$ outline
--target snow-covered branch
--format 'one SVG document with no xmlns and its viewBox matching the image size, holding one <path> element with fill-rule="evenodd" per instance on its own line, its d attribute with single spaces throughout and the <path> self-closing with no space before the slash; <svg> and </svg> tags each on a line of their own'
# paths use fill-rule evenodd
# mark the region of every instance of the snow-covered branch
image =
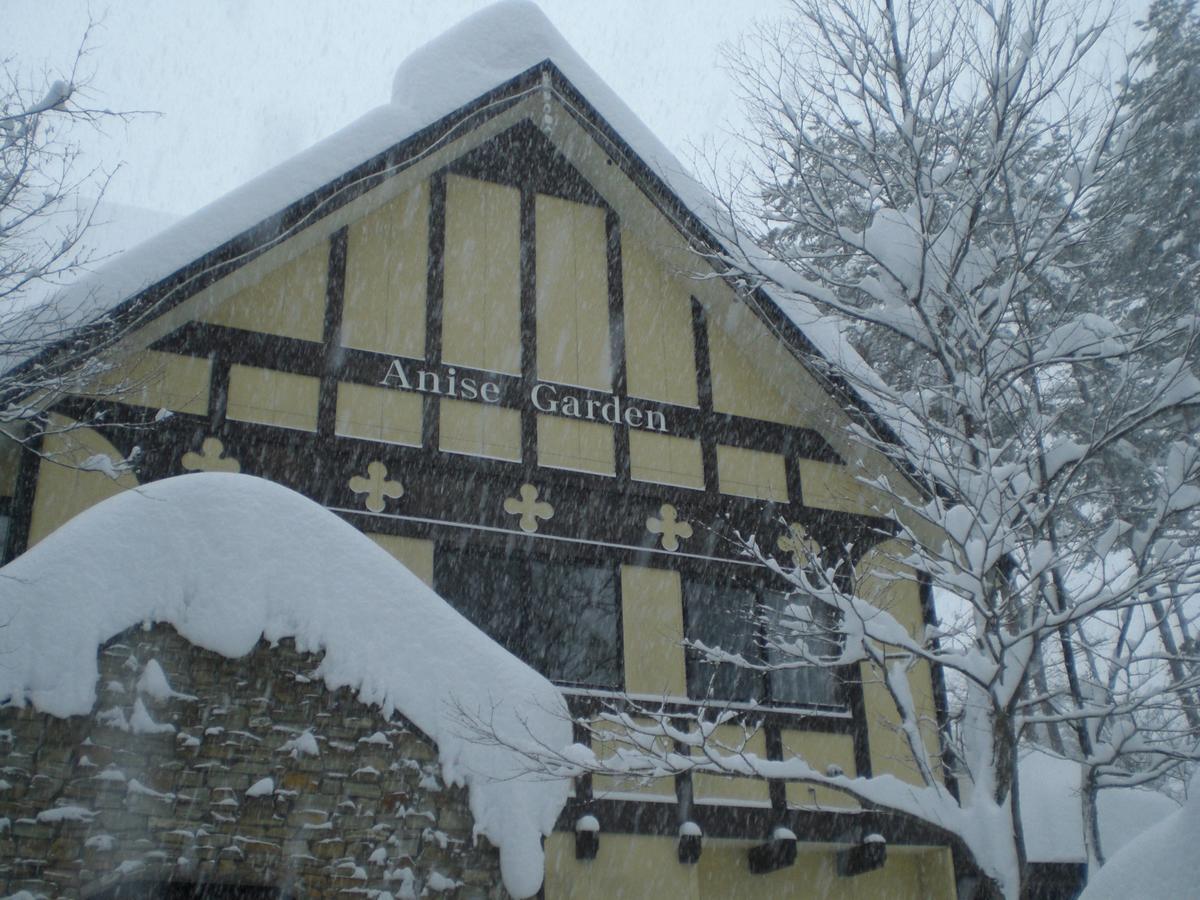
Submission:
<svg viewBox="0 0 1200 900">
<path fill-rule="evenodd" d="M 1016 758 L 1019 742 L 1038 737 L 1083 765 L 1085 802 L 1101 787 L 1158 776 L 1197 756 L 1195 599 L 1200 562 L 1194 537 L 1200 517 L 1198 315 L 1195 308 L 1200 237 L 1181 213 L 1172 239 L 1155 219 L 1146 172 L 1167 169 L 1184 196 L 1195 196 L 1183 173 L 1197 171 L 1194 141 L 1162 139 L 1180 128 L 1160 107 L 1185 108 L 1159 82 L 1194 71 L 1195 53 L 1179 47 L 1180 35 L 1197 32 L 1187 5 L 1160 0 L 1150 18 L 1153 40 L 1130 56 L 1126 76 L 1110 83 L 1096 75 L 1113 10 L 1044 0 L 905 5 L 865 0 L 794 0 L 791 19 L 766 25 L 730 55 L 755 132 L 746 140 L 754 175 L 721 190 L 725 246 L 711 255 L 748 292 L 766 288 L 807 327 L 817 324 L 855 346 L 822 345 L 806 362 L 817 375 L 863 399 L 872 415 L 848 425 L 850 438 L 896 462 L 898 472 L 859 479 L 878 510 L 890 508 L 896 531 L 887 551 L 853 572 L 843 548 L 817 548 L 808 558 L 780 566 L 750 539 L 747 551 L 772 567 L 797 595 L 834 611 L 840 652 L 823 658 L 807 651 L 803 635 L 777 621 L 771 661 L 750 660 L 715 646 L 692 647 L 712 663 L 733 666 L 855 666 L 884 689 L 923 799 L 931 810 L 946 800 L 908 683 L 911 668 L 927 664 L 945 672 L 959 698 L 953 750 L 971 786 L 956 803 L 992 829 L 986 840 L 966 840 L 998 892 L 1017 894 L 1022 866 Z M 922 573 L 941 602 L 944 624 L 916 633 L 872 602 L 863 585 L 901 572 Z M 686 764 L 745 771 L 745 753 L 690 755 Z M 1092 860 L 1103 861 L 1094 824 L 1087 815 Z M 1152 249 L 1138 241 L 1146 228 L 1163 237 Z M 862 802 L 883 802 L 860 785 L 852 791 Z M 1124 253 L 1125 244 L 1144 247 L 1145 260 Z"/>
</svg>

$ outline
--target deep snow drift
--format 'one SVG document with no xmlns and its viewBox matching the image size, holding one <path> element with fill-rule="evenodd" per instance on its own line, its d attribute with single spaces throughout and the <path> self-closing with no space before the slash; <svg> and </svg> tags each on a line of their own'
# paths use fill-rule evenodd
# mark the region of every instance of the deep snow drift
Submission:
<svg viewBox="0 0 1200 900">
<path fill-rule="evenodd" d="M 1033 747 L 1023 753 L 1019 764 L 1021 817 L 1029 860 L 1037 862 L 1085 862 L 1087 857 L 1083 842 L 1083 825 L 1080 793 L 1081 771 L 1079 764 Z M 1149 827 L 1178 811 L 1179 805 L 1165 795 L 1150 789 L 1130 788 L 1112 788 L 1101 791 L 1097 802 L 1102 846 L 1106 855 L 1110 857 Z"/>
<path fill-rule="evenodd" d="M 567 781 L 523 775 L 525 764 L 516 750 L 466 738 L 461 714 L 487 721 L 505 744 L 565 748 L 573 739 L 568 713 L 558 689 L 480 632 L 407 569 L 354 528 L 302 496 L 271 482 L 245 475 L 196 473 L 156 482 L 109 499 L 79 515 L 0 572 L 0 700 L 31 704 L 53 716 L 88 715 L 96 702 L 97 649 L 115 635 L 144 622 L 168 623 L 193 644 L 232 658 L 249 653 L 260 639 L 294 638 L 300 651 L 325 651 L 319 672 L 330 689 L 347 686 L 387 716 L 398 710 L 436 742 L 445 781 L 466 784 L 477 830 L 499 847 L 505 887 L 517 898 L 537 893 L 544 870 L 541 836 L 549 833 L 567 798 Z"/>
<path fill-rule="evenodd" d="M 1170 900 L 1198 896 L 1196 854 L 1200 841 L 1200 774 L 1192 777 L 1189 787 L 1189 800 L 1183 807 L 1131 841 L 1118 852 L 1097 872 L 1092 875 L 1080 900 L 1129 900 L 1134 897 L 1143 900 Z"/>
</svg>

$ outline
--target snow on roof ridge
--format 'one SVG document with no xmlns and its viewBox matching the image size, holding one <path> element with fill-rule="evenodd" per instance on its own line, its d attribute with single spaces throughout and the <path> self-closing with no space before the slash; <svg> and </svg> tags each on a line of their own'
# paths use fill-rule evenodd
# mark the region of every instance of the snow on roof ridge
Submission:
<svg viewBox="0 0 1200 900">
<path fill-rule="evenodd" d="M 537 5 L 529 0 L 501 0 L 475 12 L 410 53 L 399 65 L 393 77 L 391 104 L 414 110 L 423 110 L 428 114 L 460 107 L 480 95 L 479 85 L 486 83 L 493 87 L 547 59 L 575 62 L 586 65 Z"/>
<path fill-rule="evenodd" d="M 347 686 L 386 715 L 398 710 L 436 743 L 445 781 L 467 785 L 476 828 L 499 848 L 504 886 L 516 897 L 532 896 L 540 887 L 544 866 L 541 836 L 550 833 L 568 795 L 568 781 L 530 774 L 518 747 L 566 748 L 573 739 L 564 698 L 553 685 L 488 638 L 384 550 L 334 514 L 289 489 L 249 475 L 194 473 L 155 482 L 110 498 L 75 517 L 0 572 L 0 702 L 31 703 L 39 710 L 60 717 L 91 714 L 96 701 L 97 650 L 114 636 L 145 622 L 168 623 L 193 644 L 234 659 L 252 651 L 262 637 L 271 642 L 292 636 L 299 651 L 325 651 L 318 672 L 331 689 Z M 498 741 L 486 742 L 469 734 L 472 719 L 494 730 Z"/>
<path fill-rule="evenodd" d="M 684 178 L 711 200 L 669 150 L 568 42 L 536 3 L 526 0 L 499 0 L 464 19 L 412 53 L 398 67 L 393 79 L 392 104 L 422 118 L 435 119 L 471 101 L 497 86 L 548 59 L 656 172 L 669 171 L 674 178 Z"/>
</svg>

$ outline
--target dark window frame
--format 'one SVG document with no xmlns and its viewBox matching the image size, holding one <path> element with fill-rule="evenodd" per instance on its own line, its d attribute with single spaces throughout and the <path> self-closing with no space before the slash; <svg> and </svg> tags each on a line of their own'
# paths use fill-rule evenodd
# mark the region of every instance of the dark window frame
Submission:
<svg viewBox="0 0 1200 900">
<path fill-rule="evenodd" d="M 601 691 L 617 694 L 624 691 L 625 679 L 623 617 L 623 601 L 620 576 L 621 560 L 611 556 L 587 551 L 591 549 L 557 542 L 547 546 L 540 542 L 507 541 L 501 544 L 453 541 L 437 541 L 434 550 L 434 590 L 454 606 L 453 598 L 445 596 L 445 569 L 453 560 L 470 559 L 480 567 L 498 564 L 521 567 L 530 584 L 536 567 L 561 565 L 570 568 L 587 568 L 605 571 L 612 587 L 612 640 L 611 647 L 612 683 L 563 679 L 542 670 L 537 663 L 526 660 L 511 648 L 504 639 L 488 635 L 560 687 L 572 690 Z M 521 631 L 527 630 L 530 624 L 523 621 Z"/>
</svg>

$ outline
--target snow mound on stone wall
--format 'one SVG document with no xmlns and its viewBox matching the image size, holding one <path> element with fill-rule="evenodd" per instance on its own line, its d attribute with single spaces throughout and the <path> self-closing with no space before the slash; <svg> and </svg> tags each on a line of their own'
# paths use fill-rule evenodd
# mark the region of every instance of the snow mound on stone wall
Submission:
<svg viewBox="0 0 1200 900">
<path fill-rule="evenodd" d="M 348 687 L 387 716 L 398 710 L 436 742 L 445 780 L 467 786 L 477 830 L 499 847 L 505 887 L 518 898 L 538 892 L 544 867 L 541 836 L 549 833 L 568 796 L 566 781 L 527 774 L 519 746 L 567 747 L 573 739 L 568 713 L 558 689 L 480 632 L 400 563 L 348 524 L 302 496 L 271 482 L 245 475 L 197 473 L 156 482 L 111 498 L 79 515 L 0 572 L 0 698 L 61 717 L 90 714 L 96 701 L 97 649 L 114 636 L 141 623 L 168 623 L 195 645 L 235 659 L 252 651 L 261 637 L 273 642 L 291 636 L 300 650 L 325 653 L 318 672 L 330 688 Z M 463 716 L 489 724 L 501 741 L 485 743 L 468 737 Z"/>
</svg>

